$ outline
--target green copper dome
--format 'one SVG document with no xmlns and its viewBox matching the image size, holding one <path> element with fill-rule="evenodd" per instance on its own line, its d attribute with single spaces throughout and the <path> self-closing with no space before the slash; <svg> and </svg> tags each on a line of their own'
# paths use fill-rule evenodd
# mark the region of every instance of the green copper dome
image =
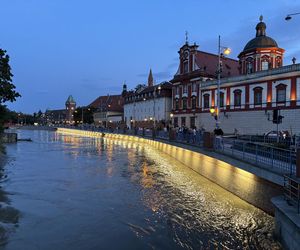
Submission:
<svg viewBox="0 0 300 250">
<path fill-rule="evenodd" d="M 76 103 L 72 95 L 69 95 L 68 100 L 67 98 L 66 104 L 71 103 Z"/>
</svg>

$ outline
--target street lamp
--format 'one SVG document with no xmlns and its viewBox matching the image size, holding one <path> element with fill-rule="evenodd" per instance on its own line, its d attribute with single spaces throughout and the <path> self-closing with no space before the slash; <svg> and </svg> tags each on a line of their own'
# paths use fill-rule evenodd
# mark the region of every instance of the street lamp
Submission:
<svg viewBox="0 0 300 250">
<path fill-rule="evenodd" d="M 216 111 L 214 108 L 213 112 L 215 113 L 216 121 L 216 129 L 220 128 L 219 127 L 219 120 L 220 102 L 220 91 L 221 73 L 221 55 L 228 55 L 231 53 L 231 49 L 227 47 L 221 46 L 221 39 L 219 34 L 218 39 L 218 64 L 217 77 L 218 81 L 217 88 L 217 106 Z M 212 109 L 210 111 L 212 114 Z"/>
<path fill-rule="evenodd" d="M 300 13 L 291 13 L 293 14 L 288 14 L 285 18 L 286 22 L 287 21 L 291 20 L 293 15 L 299 15 Z"/>
<path fill-rule="evenodd" d="M 170 125 L 172 125 L 172 122 L 174 115 L 173 113 L 170 113 Z"/>
<path fill-rule="evenodd" d="M 158 89 L 158 94 L 160 95 L 161 88 L 160 84 L 159 86 L 154 88 L 154 95 L 153 99 L 154 103 L 154 113 L 153 111 L 154 117 L 153 125 L 154 133 L 154 137 L 156 134 L 156 103 L 157 91 Z"/>
</svg>

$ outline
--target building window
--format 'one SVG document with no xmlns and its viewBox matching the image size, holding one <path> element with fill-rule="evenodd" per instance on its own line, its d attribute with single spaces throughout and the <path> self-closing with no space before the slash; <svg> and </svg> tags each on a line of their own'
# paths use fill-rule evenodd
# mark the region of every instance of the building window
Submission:
<svg viewBox="0 0 300 250">
<path fill-rule="evenodd" d="M 183 98 L 182 101 L 182 106 L 183 110 L 186 110 L 187 108 L 187 98 Z"/>
<path fill-rule="evenodd" d="M 196 98 L 194 95 L 192 98 L 192 109 L 196 109 Z"/>
<path fill-rule="evenodd" d="M 238 89 L 234 91 L 234 107 L 241 107 L 241 97 L 242 91 Z"/>
<path fill-rule="evenodd" d="M 197 90 L 196 86 L 197 87 L 196 83 L 193 83 L 192 86 L 192 92 L 196 92 L 197 91 L 196 88 Z"/>
<path fill-rule="evenodd" d="M 277 57 L 276 58 L 276 67 L 281 67 L 282 65 L 281 57 L 279 56 Z"/>
<path fill-rule="evenodd" d="M 186 126 L 186 118 L 185 117 L 181 117 L 181 126 Z"/>
<path fill-rule="evenodd" d="M 175 105 L 175 110 L 179 110 L 179 99 L 176 98 L 175 100 L 175 104 L 174 107 Z"/>
<path fill-rule="evenodd" d="M 179 87 L 176 87 L 176 95 L 179 95 Z"/>
<path fill-rule="evenodd" d="M 247 74 L 249 74 L 253 73 L 253 66 L 252 62 L 248 62 L 247 65 Z"/>
<path fill-rule="evenodd" d="M 263 88 L 261 87 L 256 87 L 253 89 L 254 93 L 254 105 L 261 105 L 262 103 L 262 94 Z"/>
<path fill-rule="evenodd" d="M 246 73 L 249 74 L 253 73 L 253 58 L 252 57 L 248 57 L 246 60 Z"/>
<path fill-rule="evenodd" d="M 268 70 L 269 68 L 269 62 L 267 61 L 263 61 L 261 64 L 261 69 L 264 70 Z"/>
<path fill-rule="evenodd" d="M 195 117 L 193 116 L 194 117 L 190 117 L 190 128 L 195 128 Z"/>
<path fill-rule="evenodd" d="M 276 86 L 276 102 L 279 103 L 285 103 L 286 101 L 286 88 L 287 86 L 283 84 L 280 84 Z"/>
<path fill-rule="evenodd" d="M 178 127 L 178 117 L 174 117 L 174 127 Z"/>
<path fill-rule="evenodd" d="M 224 106 L 224 93 L 222 92 L 220 92 L 220 99 L 219 104 L 222 109 Z"/>
<path fill-rule="evenodd" d="M 210 95 L 208 94 L 204 94 L 203 97 L 203 108 L 208 109 L 210 106 L 210 101 L 209 98 L 210 100 Z"/>
<path fill-rule="evenodd" d="M 183 93 L 187 93 L 187 85 L 184 85 L 183 88 Z"/>
<path fill-rule="evenodd" d="M 186 73 L 188 73 L 188 61 L 184 61 L 186 62 L 183 62 L 183 71 L 184 75 Z"/>
</svg>

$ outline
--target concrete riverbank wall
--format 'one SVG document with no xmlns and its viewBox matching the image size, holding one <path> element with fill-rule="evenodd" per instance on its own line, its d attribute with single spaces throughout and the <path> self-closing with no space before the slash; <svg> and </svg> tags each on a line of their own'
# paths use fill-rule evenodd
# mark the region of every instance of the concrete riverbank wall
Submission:
<svg viewBox="0 0 300 250">
<path fill-rule="evenodd" d="M 163 142 L 139 137 L 129 135 L 113 134 L 109 134 L 105 133 L 79 130 L 72 129 L 58 128 L 56 132 L 83 136 L 112 139 L 113 140 L 124 140 L 129 142 L 140 143 L 152 146 L 158 150 L 171 156 L 177 160 L 213 182 L 251 204 L 273 215 L 275 210 L 271 202 L 271 198 L 282 194 L 282 190 L 281 186 L 259 177 L 252 173 L 246 171 L 240 168 L 239 165 L 246 165 L 242 162 L 236 161 L 234 165 L 219 159 L 215 156 L 214 157 L 188 149 L 183 146 L 177 146 L 167 142 Z"/>
</svg>

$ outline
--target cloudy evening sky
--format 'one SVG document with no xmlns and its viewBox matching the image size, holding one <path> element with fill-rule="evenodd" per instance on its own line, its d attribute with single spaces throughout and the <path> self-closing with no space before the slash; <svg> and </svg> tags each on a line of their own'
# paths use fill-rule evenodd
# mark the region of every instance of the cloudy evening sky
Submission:
<svg viewBox="0 0 300 250">
<path fill-rule="evenodd" d="M 189 41 L 198 43 L 200 50 L 217 53 L 217 36 L 221 34 L 222 44 L 231 47 L 233 52 L 231 57 L 236 58 L 247 42 L 255 36 L 255 27 L 261 14 L 264 16 L 264 21 L 267 25 L 267 35 L 275 39 L 281 48 L 285 48 L 285 64 L 290 64 L 293 56 L 300 62 L 300 16 L 295 16 L 288 22 L 284 20 L 286 14 L 300 12 L 300 1 L 284 0 L 213 0 L 209 1 L 195 0 L 115 0 L 106 1 L 98 0 L 0 0 L 1 12 L 1 24 L 0 47 L 7 50 L 11 58 L 11 64 L 14 76 L 14 82 L 22 96 L 17 102 L 8 105 L 13 110 L 31 113 L 39 110 L 63 108 L 68 95 L 72 94 L 79 105 L 87 105 L 100 95 L 119 94 L 124 80 L 131 89 L 139 83 L 146 82 L 147 75 L 151 66 L 156 82 L 170 80 L 176 72 L 178 65 L 178 50 L 185 40 L 185 30 L 189 32 Z"/>
</svg>

